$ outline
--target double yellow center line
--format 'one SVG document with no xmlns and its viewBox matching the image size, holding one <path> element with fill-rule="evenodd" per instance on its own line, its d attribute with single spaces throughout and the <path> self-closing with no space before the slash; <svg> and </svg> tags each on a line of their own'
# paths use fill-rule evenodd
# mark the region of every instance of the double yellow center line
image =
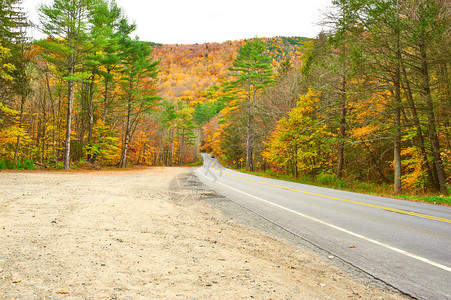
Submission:
<svg viewBox="0 0 451 300">
<path fill-rule="evenodd" d="M 392 212 L 397 213 L 414 216 L 422 218 L 434 220 L 447 223 L 451 223 L 451 219 L 442 218 L 424 214 L 398 209 L 377 205 L 337 197 L 319 194 L 317 193 L 309 192 L 297 189 L 285 187 L 280 185 L 268 183 L 252 179 L 239 176 L 232 174 L 216 169 L 210 157 L 211 167 L 212 165 L 213 169 L 226 175 L 237 178 L 274 187 L 292 191 L 300 193 L 322 197 L 349 203 L 365 206 L 384 210 Z"/>
</svg>

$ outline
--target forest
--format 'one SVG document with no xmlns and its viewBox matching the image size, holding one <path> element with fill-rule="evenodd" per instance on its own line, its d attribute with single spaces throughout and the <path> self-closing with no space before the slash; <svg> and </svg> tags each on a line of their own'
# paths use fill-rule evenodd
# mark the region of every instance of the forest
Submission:
<svg viewBox="0 0 451 300">
<path fill-rule="evenodd" d="M 65 169 L 143 166 L 182 166 L 198 161 L 200 152 L 213 153 L 228 167 L 274 176 L 283 175 L 293 178 L 313 178 L 320 182 L 333 181 L 345 186 L 352 182 L 389 186 L 394 194 L 409 193 L 448 193 L 451 173 L 451 145 L 450 28 L 451 4 L 446 0 L 334 0 L 332 9 L 325 14 L 322 22 L 327 29 L 314 38 L 296 37 L 265 37 L 220 43 L 164 45 L 132 38 L 136 27 L 113 0 L 55 0 L 52 4 L 39 6 L 39 24 L 30 24 L 19 0 L 5 0 L 0 3 L 0 169 Z M 34 41 L 26 35 L 30 26 L 38 27 L 47 37 Z"/>
</svg>

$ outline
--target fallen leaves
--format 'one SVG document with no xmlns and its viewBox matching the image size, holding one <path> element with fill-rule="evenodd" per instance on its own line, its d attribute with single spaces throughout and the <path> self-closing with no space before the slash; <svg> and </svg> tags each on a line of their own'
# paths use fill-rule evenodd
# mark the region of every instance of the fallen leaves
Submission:
<svg viewBox="0 0 451 300">
<path fill-rule="evenodd" d="M 58 293 L 56 294 L 69 294 L 69 292 L 64 290 L 60 290 L 56 292 Z"/>
</svg>

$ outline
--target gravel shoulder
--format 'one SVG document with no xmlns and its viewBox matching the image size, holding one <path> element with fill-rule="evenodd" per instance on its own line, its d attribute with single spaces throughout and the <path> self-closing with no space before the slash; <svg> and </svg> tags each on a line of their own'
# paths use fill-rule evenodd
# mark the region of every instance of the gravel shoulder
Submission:
<svg viewBox="0 0 451 300">
<path fill-rule="evenodd" d="M 326 255 L 315 255 L 294 237 L 259 217 L 200 185 L 188 168 L 154 168 L 129 171 L 69 172 L 0 172 L 0 299 L 142 299 L 155 298 L 178 299 L 247 299 L 407 299 L 405 297 L 353 274 L 350 269 L 340 268 L 329 261 Z"/>
</svg>

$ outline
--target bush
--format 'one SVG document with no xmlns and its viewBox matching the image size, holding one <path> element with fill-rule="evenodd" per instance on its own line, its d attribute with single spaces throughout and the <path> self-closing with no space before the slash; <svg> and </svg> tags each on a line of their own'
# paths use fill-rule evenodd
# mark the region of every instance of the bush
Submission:
<svg viewBox="0 0 451 300">
<path fill-rule="evenodd" d="M 336 185 L 338 181 L 338 179 L 336 175 L 332 173 L 322 172 L 320 174 L 316 176 L 316 182 L 321 185 Z"/>
<path fill-rule="evenodd" d="M 29 159 L 25 159 L 21 164 L 21 167 L 27 170 L 32 170 L 36 169 L 36 167 L 33 161 Z"/>
<path fill-rule="evenodd" d="M 345 188 L 348 186 L 345 180 L 337 178 L 336 174 L 328 172 L 321 172 L 320 174 L 316 176 L 315 180 L 317 185 L 318 184 L 324 186 L 328 186 L 336 188 Z"/>
<path fill-rule="evenodd" d="M 34 164 L 32 160 L 26 159 L 22 162 L 22 161 L 13 162 L 15 161 L 10 161 L 0 160 L 0 169 L 4 170 L 5 169 L 24 170 L 32 170 L 36 169 L 36 166 Z"/>
</svg>

